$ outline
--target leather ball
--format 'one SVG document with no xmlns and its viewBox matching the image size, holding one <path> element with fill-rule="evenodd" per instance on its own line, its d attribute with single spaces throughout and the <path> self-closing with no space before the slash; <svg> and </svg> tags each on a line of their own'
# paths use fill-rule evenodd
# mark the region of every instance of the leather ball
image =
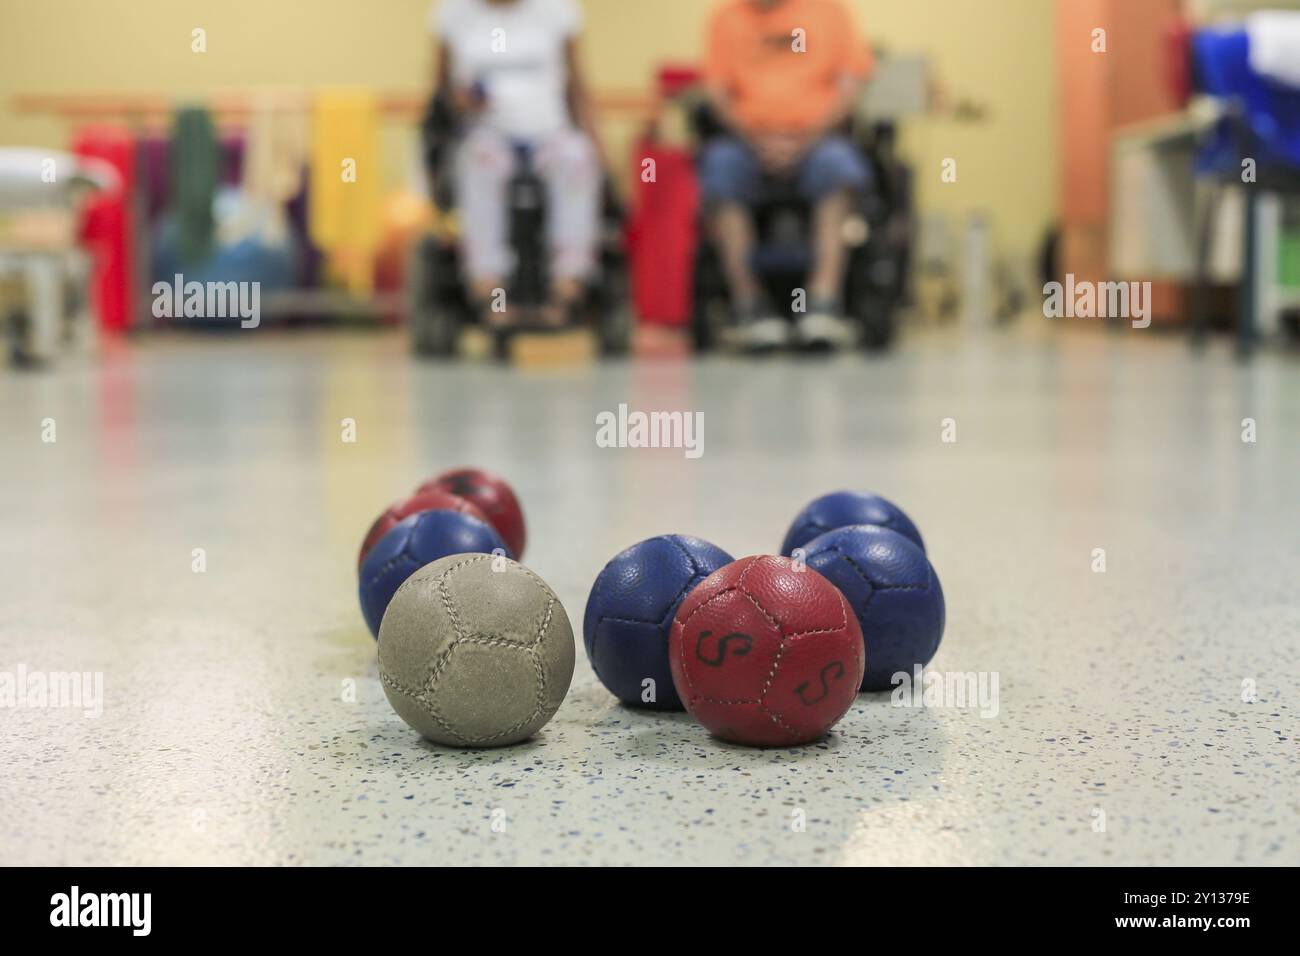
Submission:
<svg viewBox="0 0 1300 956">
<path fill-rule="evenodd" d="M 864 667 L 862 638 L 857 622 L 840 592 L 822 576 L 781 556 L 757 556 L 740 559 L 711 574 L 688 595 L 677 610 L 668 648 L 674 684 L 688 711 L 716 736 L 733 742 L 764 746 L 796 745 L 818 739 L 848 711 L 857 693 Z"/>
<path fill-rule="evenodd" d="M 372 523 L 363 540 L 358 559 L 358 569 L 372 548 L 392 527 L 405 518 L 426 510 L 449 510 L 467 514 L 487 523 L 487 516 L 475 505 L 463 498 L 445 491 L 431 490 L 416 494 L 393 503 Z"/>
<path fill-rule="evenodd" d="M 908 516 L 892 502 L 876 494 L 848 491 L 839 491 L 822 496 L 809 503 L 794 519 L 782 543 L 781 553 L 788 556 L 820 534 L 845 526 L 870 524 L 894 530 L 908 538 L 924 551 L 924 545 L 920 532 Z"/>
<path fill-rule="evenodd" d="M 377 637 L 386 608 L 399 587 L 420 567 L 447 556 L 468 553 L 490 553 L 499 548 L 508 558 L 510 553 L 502 539 L 489 524 L 468 515 L 446 510 L 423 511 L 403 519 L 377 542 L 367 556 L 360 570 L 359 596 L 363 615 L 371 633 Z"/>
<path fill-rule="evenodd" d="M 432 490 L 446 491 L 466 499 L 478 507 L 507 544 L 514 558 L 522 559 L 526 541 L 526 533 L 524 517 L 519 501 L 508 483 L 498 475 L 479 468 L 460 468 L 444 472 L 420 486 L 416 493 Z"/>
<path fill-rule="evenodd" d="M 533 735 L 555 715 L 570 686 L 575 660 L 574 635 L 564 609 L 551 588 L 534 573 L 516 562 L 487 555 L 459 554 L 436 560 L 411 574 L 393 596 L 379 632 L 378 656 L 381 682 L 391 706 L 406 723 L 431 741 L 451 746 L 486 747 L 516 743 Z"/>
<path fill-rule="evenodd" d="M 662 535 L 634 544 L 611 559 L 594 581 L 586 606 L 583 622 L 584 647 L 594 671 L 605 687 L 625 704 L 668 710 L 681 710 L 683 706 L 672 681 L 668 658 L 668 641 L 677 608 L 688 593 L 708 575 L 734 560 L 730 555 L 707 541 L 684 535 Z"/>
<path fill-rule="evenodd" d="M 946 610 L 942 588 L 930 561 L 917 545 L 899 533 L 882 527 L 860 525 L 837 529 L 816 537 L 805 546 L 805 563 L 833 583 L 849 602 L 864 637 L 867 664 L 861 686 L 863 690 L 891 689 L 893 675 L 903 671 L 911 678 L 915 665 L 929 663 L 939 647 L 945 623 Z"/>
</svg>

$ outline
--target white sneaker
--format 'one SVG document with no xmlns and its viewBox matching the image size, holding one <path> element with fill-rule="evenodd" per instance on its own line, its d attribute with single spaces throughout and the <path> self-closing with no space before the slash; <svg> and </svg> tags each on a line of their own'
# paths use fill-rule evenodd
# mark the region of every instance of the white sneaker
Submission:
<svg viewBox="0 0 1300 956">
<path fill-rule="evenodd" d="M 816 310 L 803 315 L 796 321 L 796 334 L 799 346 L 808 349 L 830 350 L 850 348 L 855 343 L 855 328 L 849 321 L 824 310 Z"/>
<path fill-rule="evenodd" d="M 726 340 L 732 347 L 751 352 L 764 352 L 784 348 L 790 341 L 790 324 L 785 320 L 774 315 L 736 324 L 726 331 Z"/>
</svg>

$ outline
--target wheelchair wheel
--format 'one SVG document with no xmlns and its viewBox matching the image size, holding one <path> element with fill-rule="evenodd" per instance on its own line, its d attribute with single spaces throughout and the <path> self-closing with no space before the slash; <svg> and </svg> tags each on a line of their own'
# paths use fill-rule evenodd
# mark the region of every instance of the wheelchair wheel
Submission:
<svg viewBox="0 0 1300 956">
<path fill-rule="evenodd" d="M 19 308 L 9 314 L 6 321 L 9 342 L 10 363 L 16 368 L 28 369 L 42 367 L 43 361 L 27 349 L 29 321 L 27 313 Z"/>
<path fill-rule="evenodd" d="M 459 312 L 460 287 L 454 264 L 454 257 L 435 237 L 427 236 L 415 244 L 408 282 L 410 294 L 408 314 L 414 351 L 421 356 L 440 357 L 453 356 L 457 351 L 461 322 Z"/>
<path fill-rule="evenodd" d="M 607 357 L 616 357 L 625 355 L 630 351 L 633 332 L 633 324 L 628 293 L 626 275 L 623 263 L 610 260 L 602 270 L 601 285 L 593 291 L 592 308 L 600 355 Z"/>
<path fill-rule="evenodd" d="M 632 335 L 632 323 L 630 313 L 626 306 L 615 305 L 604 312 L 599 321 L 598 334 L 599 353 L 604 357 L 618 357 L 627 355 L 631 349 Z"/>
<path fill-rule="evenodd" d="M 894 341 L 896 330 L 894 310 L 882 296 L 867 294 L 857 304 L 856 311 L 860 326 L 860 341 L 863 348 L 868 351 L 883 351 L 889 348 Z"/>
<path fill-rule="evenodd" d="M 860 331 L 860 344 L 866 351 L 883 351 L 893 344 L 896 332 L 898 300 L 892 289 L 891 277 L 893 264 L 885 260 L 875 260 L 866 251 L 853 257 L 850 266 L 850 280 L 847 299 L 850 312 L 858 320 Z"/>
<path fill-rule="evenodd" d="M 715 250 L 710 246 L 702 244 L 697 252 L 695 264 L 692 301 L 691 330 L 694 348 L 698 352 L 706 352 L 718 347 L 726 305 L 726 288 Z"/>
</svg>

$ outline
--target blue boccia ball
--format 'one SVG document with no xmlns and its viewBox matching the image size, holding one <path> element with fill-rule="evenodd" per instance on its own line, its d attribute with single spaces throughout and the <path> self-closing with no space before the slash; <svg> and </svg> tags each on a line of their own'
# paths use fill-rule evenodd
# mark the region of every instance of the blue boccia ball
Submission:
<svg viewBox="0 0 1300 956">
<path fill-rule="evenodd" d="M 924 552 L 909 539 L 890 529 L 867 525 L 856 525 L 837 529 L 816 537 L 805 545 L 805 565 L 823 575 L 839 588 L 857 617 L 864 639 L 866 662 L 862 690 L 891 689 L 893 675 L 902 671 L 912 677 L 915 664 L 926 665 L 938 650 L 945 623 L 945 602 L 939 579 Z"/>
<path fill-rule="evenodd" d="M 925 548 L 921 534 L 909 517 L 893 503 L 878 495 L 863 492 L 839 491 L 822 496 L 809 503 L 794 519 L 785 537 L 781 551 L 782 555 L 791 556 L 794 549 L 803 547 L 814 538 L 828 531 L 852 525 L 874 525 L 894 530 L 913 542 L 924 552 Z"/>
<path fill-rule="evenodd" d="M 733 561 L 732 556 L 707 541 L 684 535 L 663 535 L 639 542 L 614 557 L 596 577 L 586 606 L 583 623 L 584 646 L 590 662 L 601 683 L 625 704 L 680 711 L 683 706 L 674 686 L 669 665 L 668 641 L 675 613 L 683 598 L 711 573 Z M 648 700 L 647 678 L 653 680 L 654 700 Z"/>
<path fill-rule="evenodd" d="M 485 522 L 469 515 L 448 510 L 430 510 L 409 516 L 390 529 L 370 551 L 361 567 L 359 593 L 363 616 L 372 634 L 377 638 L 383 615 L 394 594 L 410 575 L 423 566 L 441 558 L 460 553 L 490 553 L 499 548 L 508 558 L 513 556 L 497 532 Z"/>
</svg>

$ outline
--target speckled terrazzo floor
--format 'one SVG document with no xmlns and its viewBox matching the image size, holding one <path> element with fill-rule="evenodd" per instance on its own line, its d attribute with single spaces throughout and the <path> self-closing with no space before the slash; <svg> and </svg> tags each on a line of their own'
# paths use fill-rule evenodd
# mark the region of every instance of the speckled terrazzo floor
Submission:
<svg viewBox="0 0 1300 956">
<path fill-rule="evenodd" d="M 513 375 L 493 367 L 410 365 L 398 336 L 316 335 L 153 339 L 41 375 L 0 372 L 0 670 L 103 671 L 105 704 L 98 720 L 69 709 L 0 709 L 0 864 L 383 863 L 1300 863 L 1300 364 L 1273 354 L 1244 369 L 1220 351 L 1194 361 L 1179 341 L 1146 335 L 913 340 L 888 359 L 810 363 L 659 363 Z M 374 512 L 434 471 L 460 462 L 488 465 L 514 478 L 531 524 L 527 563 L 554 586 L 577 627 L 593 576 L 616 550 L 660 531 L 697 533 L 740 555 L 776 549 L 791 515 L 811 496 L 842 486 L 873 488 L 899 501 L 920 524 L 948 597 L 948 627 L 934 670 L 996 673 L 999 710 L 893 707 L 888 695 L 864 696 L 821 746 L 764 752 L 719 744 L 688 719 L 624 710 L 598 685 L 581 652 L 572 690 L 556 719 L 528 745 L 464 753 L 421 743 L 388 708 L 354 596 L 355 547 Z M 691 462 L 678 451 L 597 449 L 593 417 L 623 401 L 635 408 L 705 411 L 705 455 Z M 358 443 L 340 442 L 342 418 L 357 419 Z M 1240 441 L 1244 417 L 1257 420 L 1258 442 Z M 41 443 L 42 419 L 56 420 L 57 442 Z M 192 550 L 206 549 L 207 572 L 192 572 Z M 957 442 L 940 441 L 944 418 L 955 419 Z M 1106 573 L 1093 573 L 1093 548 L 1106 549 Z"/>
</svg>

